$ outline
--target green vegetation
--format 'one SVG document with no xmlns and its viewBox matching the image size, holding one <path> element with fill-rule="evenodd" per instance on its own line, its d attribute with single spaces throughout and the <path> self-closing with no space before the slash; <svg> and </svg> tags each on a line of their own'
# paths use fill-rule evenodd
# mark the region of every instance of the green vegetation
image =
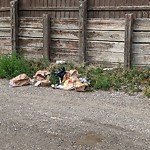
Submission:
<svg viewBox="0 0 150 150">
<path fill-rule="evenodd" d="M 91 89 L 94 90 L 103 90 L 107 91 L 110 90 L 119 91 L 123 91 L 127 93 L 132 94 L 140 92 L 145 91 L 147 86 L 150 85 L 150 69 L 147 68 L 143 69 L 140 68 L 126 69 L 119 67 L 115 69 L 111 70 L 105 70 L 101 67 L 97 67 L 89 66 L 83 67 L 78 65 L 70 64 L 64 64 L 62 65 L 53 65 L 49 67 L 49 70 L 53 71 L 64 66 L 66 69 L 67 70 L 73 69 L 77 69 L 81 76 L 82 77 L 86 77 L 90 79 L 91 79 Z M 53 81 L 57 81 L 57 79 L 52 74 L 51 79 Z M 148 90 L 149 92 L 149 98 L 150 96 L 150 87 L 145 94 L 147 97 L 148 95 Z"/>
<path fill-rule="evenodd" d="M 75 69 L 80 73 L 81 77 L 85 77 L 90 79 L 91 81 L 91 89 L 94 90 L 107 90 L 123 91 L 130 94 L 141 92 L 144 92 L 147 97 L 150 97 L 150 69 L 147 68 L 143 69 L 140 68 L 126 69 L 119 67 L 115 69 L 109 70 L 105 70 L 101 67 L 87 66 L 84 67 L 79 65 L 71 64 L 59 64 L 61 65 L 52 64 L 48 65 L 48 63 L 43 61 L 32 61 L 26 60 L 22 57 L 15 54 L 2 56 L 0 58 L 0 78 L 5 78 L 9 79 L 14 77 L 22 73 L 25 73 L 32 78 L 36 71 L 40 70 L 45 68 L 51 72 L 51 77 L 50 79 L 52 84 L 58 83 L 59 81 L 58 77 L 53 72 L 62 67 L 65 67 L 66 70 Z"/>
<path fill-rule="evenodd" d="M 22 56 L 18 56 L 17 54 L 14 54 L 10 55 L 4 55 L 0 56 L 0 78 L 5 78 L 9 79 L 14 77 L 22 73 L 26 73 L 28 76 L 32 77 L 36 70 L 41 69 L 44 67 L 44 63 L 38 62 L 39 61 L 33 62 L 35 61 L 29 61 L 25 60 Z"/>
<path fill-rule="evenodd" d="M 145 97 L 146 95 L 149 99 L 150 97 L 150 87 L 149 85 L 146 89 L 145 93 Z"/>
</svg>

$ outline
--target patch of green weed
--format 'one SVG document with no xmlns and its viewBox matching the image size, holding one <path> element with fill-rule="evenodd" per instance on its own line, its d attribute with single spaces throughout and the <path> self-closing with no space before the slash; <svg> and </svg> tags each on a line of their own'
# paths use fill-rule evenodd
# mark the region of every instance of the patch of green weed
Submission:
<svg viewBox="0 0 150 150">
<path fill-rule="evenodd" d="M 37 62 L 29 61 L 25 60 L 22 56 L 18 56 L 18 55 L 13 53 L 12 55 L 4 55 L 0 56 L 0 78 L 7 78 L 9 79 L 14 77 L 20 74 L 24 73 L 31 77 L 32 77 L 35 72 L 36 71 L 40 68 L 42 68 L 45 66 L 40 61 L 39 63 Z"/>
</svg>

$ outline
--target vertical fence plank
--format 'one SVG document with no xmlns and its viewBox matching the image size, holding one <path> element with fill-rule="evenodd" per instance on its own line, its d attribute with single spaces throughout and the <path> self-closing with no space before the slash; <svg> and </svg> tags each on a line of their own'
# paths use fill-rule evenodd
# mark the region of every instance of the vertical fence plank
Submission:
<svg viewBox="0 0 150 150">
<path fill-rule="evenodd" d="M 80 63 L 84 64 L 86 61 L 86 36 L 87 20 L 87 0 L 80 0 L 79 3 L 79 63 Z"/>
<path fill-rule="evenodd" d="M 43 57 L 45 60 L 50 61 L 50 40 L 51 42 L 50 37 L 50 15 L 48 14 L 43 14 Z"/>
<path fill-rule="evenodd" d="M 19 53 L 18 48 L 18 0 L 15 0 L 10 2 L 10 5 L 11 9 L 10 7 L 11 22 L 11 39 L 12 51 L 16 51 L 14 52 Z"/>
<path fill-rule="evenodd" d="M 125 40 L 124 55 L 124 66 L 128 68 L 131 68 L 132 64 L 132 49 L 133 35 L 133 14 L 126 14 L 126 19 L 125 34 Z"/>
</svg>

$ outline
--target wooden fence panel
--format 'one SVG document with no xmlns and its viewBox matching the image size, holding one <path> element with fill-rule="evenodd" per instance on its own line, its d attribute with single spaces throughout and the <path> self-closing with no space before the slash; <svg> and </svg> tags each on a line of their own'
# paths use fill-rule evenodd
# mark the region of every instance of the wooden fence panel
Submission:
<svg viewBox="0 0 150 150">
<path fill-rule="evenodd" d="M 134 55 L 133 60 L 134 67 L 135 66 L 145 66 L 149 67 L 150 63 L 150 55 L 148 54 L 149 55 L 141 54 L 132 54 Z"/>
<path fill-rule="evenodd" d="M 140 18 L 136 19 L 136 21 L 134 23 L 134 31 L 150 31 L 150 19 L 138 19 Z"/>
<path fill-rule="evenodd" d="M 0 0 L 0 17 L 9 17 L 10 15 L 10 0 Z"/>
<path fill-rule="evenodd" d="M 125 29 L 125 20 L 123 19 L 115 19 L 117 20 L 111 19 L 90 19 L 89 18 L 88 23 L 87 29 L 91 30 L 95 30 L 93 31 L 97 30 L 106 31 L 110 30 L 112 31 L 114 30 L 115 32 L 117 28 L 118 31 L 124 31 Z"/>
<path fill-rule="evenodd" d="M 0 44 L 1 42 L 0 47 L 0 55 L 5 54 L 10 54 L 11 52 L 11 38 L 9 37 L 0 37 Z"/>
<path fill-rule="evenodd" d="M 78 30 L 79 28 L 79 24 L 77 19 L 53 19 L 51 22 L 51 29 L 58 29 L 73 30 Z"/>
<path fill-rule="evenodd" d="M 10 22 L 10 18 L 8 17 L 0 17 L 0 28 L 10 28 L 11 27 Z"/>
<path fill-rule="evenodd" d="M 20 18 L 19 23 L 20 24 L 19 29 L 19 49 L 23 52 L 25 57 L 31 59 L 39 59 L 43 58 L 43 22 L 42 18 Z"/>
<path fill-rule="evenodd" d="M 43 29 L 43 22 L 42 18 L 36 18 L 38 17 L 34 18 L 28 17 L 30 18 L 25 17 L 27 18 L 22 18 L 19 20 L 19 24 L 20 28 L 32 28 L 39 29 Z"/>
<path fill-rule="evenodd" d="M 0 17 L 0 54 L 7 54 L 11 53 L 11 40 L 10 36 L 11 38 L 10 25 L 10 18 L 6 17 L 5 18 L 1 17 Z"/>
<path fill-rule="evenodd" d="M 125 24 L 125 20 L 121 19 L 109 19 L 111 20 L 106 19 L 100 20 L 102 19 L 89 19 L 87 26 L 87 60 L 91 63 L 108 65 L 115 66 L 119 63 L 122 64 L 124 63 L 124 44 Z M 50 54 L 53 61 L 59 60 L 63 60 L 77 62 L 79 57 L 79 23 L 77 19 L 64 19 L 52 19 L 50 28 L 51 32 L 50 35 L 51 39 L 51 43 L 50 48 L 51 52 Z M 27 17 L 27 18 L 24 17 L 19 19 L 19 32 L 18 36 L 19 40 L 19 49 L 24 52 L 24 55 L 28 58 L 43 58 L 43 18 L 31 18 Z M 133 41 L 132 45 L 133 53 L 132 64 L 135 66 L 150 66 L 150 27 L 150 19 L 134 19 L 133 35 Z M 0 50 L 0 54 L 7 54 L 12 52 L 11 49 L 10 21 L 10 18 L 6 17 L 4 18 L 0 18 L 0 41 L 1 45 Z"/>
<path fill-rule="evenodd" d="M 64 60 L 76 62 L 78 61 L 78 57 L 79 57 L 78 53 L 79 49 L 78 45 L 79 39 L 79 31 L 78 22 L 77 20 L 69 19 L 60 19 L 62 20 L 56 19 L 52 19 L 51 24 L 51 55 L 52 61 L 60 60 Z"/>
<path fill-rule="evenodd" d="M 150 27 L 149 29 L 150 23 L 150 19 L 136 19 L 134 22 L 134 31 L 133 38 L 134 36 L 133 41 L 133 65 L 138 66 L 149 66 L 150 64 Z"/>
<path fill-rule="evenodd" d="M 77 18 L 78 16 L 78 1 L 76 0 L 34 0 L 36 1 L 30 0 L 23 0 L 19 2 L 19 6 L 20 10 L 19 12 L 20 16 L 25 17 L 42 17 L 44 13 L 45 14 L 48 13 L 50 14 L 52 18 Z"/>
<path fill-rule="evenodd" d="M 116 66 L 118 63 L 123 64 L 124 62 L 124 45 L 125 25 L 125 21 L 121 19 L 119 20 L 113 20 L 115 19 L 107 20 L 101 20 L 93 19 L 88 21 L 87 40 L 87 55 L 89 63 L 93 63 L 107 65 Z"/>
<path fill-rule="evenodd" d="M 116 53 L 124 53 L 124 43 L 122 42 L 113 42 L 99 41 L 88 41 L 88 42 L 87 46 L 89 51 L 93 51 L 93 53 L 100 51 L 101 53 L 101 51 L 108 52 L 108 51 Z"/>
<path fill-rule="evenodd" d="M 99 41 L 109 41 L 113 42 L 111 41 L 116 42 L 114 41 L 118 42 L 116 41 L 124 42 L 124 31 L 109 31 L 111 30 L 105 31 L 94 31 L 88 30 L 87 40 L 88 38 L 88 40 Z"/>
<path fill-rule="evenodd" d="M 124 18 L 126 13 L 130 13 L 132 12 L 136 18 L 150 18 L 150 11 L 149 0 L 88 0 L 88 18 Z M 42 17 L 43 15 L 44 14 L 49 13 L 52 17 L 53 18 L 78 18 L 79 16 L 79 0 L 18 0 L 19 4 L 19 16 L 22 17 Z M 12 0 L 1 0 L 0 3 L 0 17 L 9 17 L 10 15 L 10 1 Z"/>
<path fill-rule="evenodd" d="M 91 18 L 124 18 L 125 16 L 125 14 L 132 13 L 134 14 L 134 17 L 139 18 L 137 17 L 144 18 L 149 18 L 150 16 L 150 11 L 149 0 L 88 0 L 88 4 L 89 8 L 88 17 Z"/>
</svg>

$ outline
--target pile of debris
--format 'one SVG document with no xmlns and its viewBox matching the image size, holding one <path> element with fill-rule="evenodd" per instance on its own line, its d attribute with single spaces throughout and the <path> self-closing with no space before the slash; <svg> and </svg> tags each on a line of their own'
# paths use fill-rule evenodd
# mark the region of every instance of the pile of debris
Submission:
<svg viewBox="0 0 150 150">
<path fill-rule="evenodd" d="M 74 90 L 78 92 L 83 92 L 89 90 L 90 80 L 86 78 L 81 78 L 80 75 L 77 70 L 72 70 L 66 71 L 64 67 L 61 68 L 51 73 L 49 71 L 45 70 L 41 70 L 37 71 L 35 75 L 34 74 L 33 79 L 29 78 L 26 74 L 21 74 L 16 77 L 12 79 L 11 79 L 9 83 L 10 87 L 18 87 L 28 85 L 33 85 L 37 87 L 42 86 L 50 86 L 55 89 L 72 90 Z M 58 83 L 53 83 L 50 80 L 51 75 L 53 75 L 58 79 L 57 82 Z"/>
</svg>

